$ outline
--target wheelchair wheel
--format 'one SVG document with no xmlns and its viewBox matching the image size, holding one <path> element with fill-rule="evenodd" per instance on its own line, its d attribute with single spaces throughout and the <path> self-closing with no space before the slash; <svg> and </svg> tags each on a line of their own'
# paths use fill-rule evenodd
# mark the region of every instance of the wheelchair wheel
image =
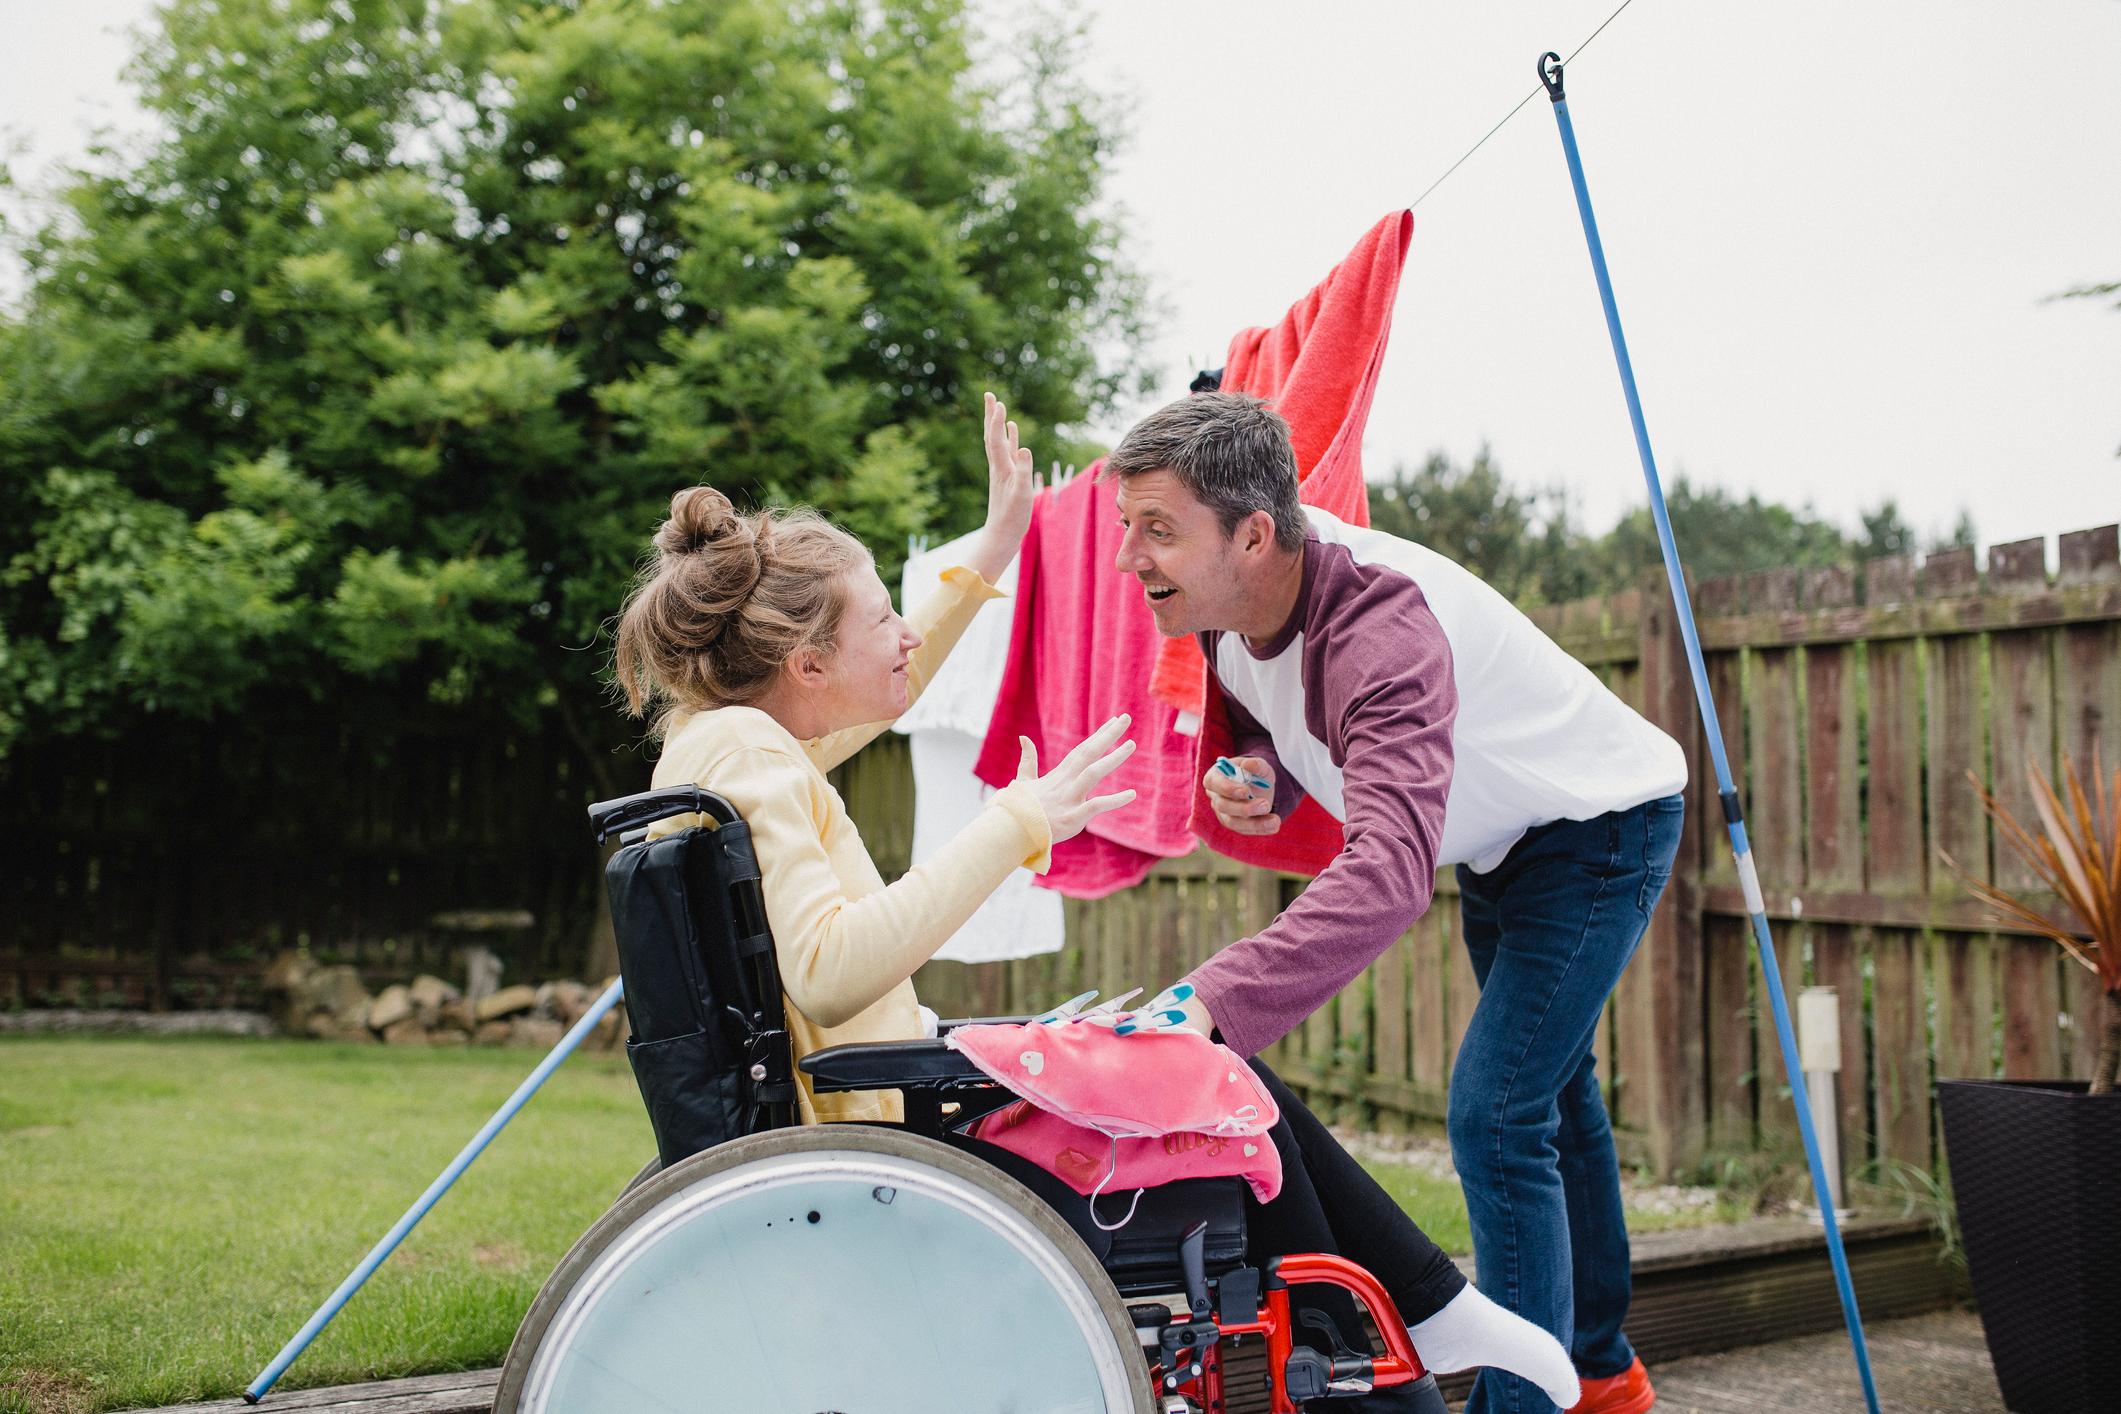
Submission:
<svg viewBox="0 0 2121 1414">
<path fill-rule="evenodd" d="M 935 1411 L 1053 1411 L 1057 1414 L 1152 1414 L 1153 1400 L 1142 1350 L 1115 1287 L 1068 1225 L 1015 1180 L 931 1139 L 855 1124 L 763 1132 L 697 1155 L 632 1187 L 569 1251 L 530 1307 L 502 1369 L 494 1414 L 635 1414 L 658 1410 L 724 1410 L 755 1414 L 931 1414 Z"/>
<path fill-rule="evenodd" d="M 653 1156 L 632 1177 L 622 1190 L 619 1196 L 621 1200 L 635 1191 L 662 1171 L 662 1164 L 659 1156 Z"/>
</svg>

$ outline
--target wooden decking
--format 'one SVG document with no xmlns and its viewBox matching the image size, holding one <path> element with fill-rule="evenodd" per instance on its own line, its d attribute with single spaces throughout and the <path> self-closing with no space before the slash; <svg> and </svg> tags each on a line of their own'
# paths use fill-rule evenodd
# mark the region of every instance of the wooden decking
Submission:
<svg viewBox="0 0 2121 1414">
<path fill-rule="evenodd" d="M 173 1406 L 158 1411 L 137 1411 L 133 1414 L 232 1414 L 236 1411 L 270 1411 L 274 1414 L 362 1414 L 489 1414 L 500 1373 L 497 1368 L 268 1394 L 256 1407 L 237 1399 Z"/>
</svg>

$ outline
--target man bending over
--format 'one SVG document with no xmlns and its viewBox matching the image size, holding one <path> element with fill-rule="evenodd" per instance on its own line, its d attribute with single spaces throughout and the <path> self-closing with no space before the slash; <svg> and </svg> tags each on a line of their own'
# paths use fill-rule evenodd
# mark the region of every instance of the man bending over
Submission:
<svg viewBox="0 0 2121 1414">
<path fill-rule="evenodd" d="M 1679 745 L 1624 704 L 1486 583 L 1430 549 L 1301 506 L 1287 424 L 1263 402 L 1240 394 L 1203 393 L 1169 404 L 1133 428 L 1106 461 L 1126 531 L 1115 568 L 1138 577 L 1163 635 L 1196 634 L 1240 747 L 1233 763 L 1265 786 L 1209 771 L 1204 783 L 1220 821 L 1240 833 L 1271 834 L 1305 793 L 1344 823 L 1344 850 L 1270 927 L 1229 945 L 1193 973 L 1195 1023 L 1249 1057 L 1292 1030 L 1381 956 L 1430 905 L 1436 868 L 1457 865 L 1466 947 L 1482 992 L 1452 1066 L 1447 1127 L 1468 1206 L 1482 1291 L 1557 1336 L 1583 1376 L 1583 1412 L 1641 1414 L 1655 1398 L 1622 1328 L 1632 1288 L 1616 1156 L 1591 1052 L 1597 1022 L 1670 874 L 1680 832 L 1687 770 Z M 1469 1412 L 1554 1410 L 1536 1384 L 1492 1368 L 1479 1377 Z"/>
</svg>

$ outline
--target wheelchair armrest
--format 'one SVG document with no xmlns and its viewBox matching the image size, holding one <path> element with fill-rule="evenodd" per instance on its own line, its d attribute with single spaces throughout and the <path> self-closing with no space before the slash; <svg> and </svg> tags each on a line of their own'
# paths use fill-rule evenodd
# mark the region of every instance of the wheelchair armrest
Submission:
<svg viewBox="0 0 2121 1414">
<path fill-rule="evenodd" d="M 1009 1024 L 1026 1024 L 1034 1018 L 1027 1016 L 1006 1016 L 1004 1017 L 983 1017 L 940 1020 L 938 1024 L 939 1033 L 947 1033 L 959 1027 L 970 1025 Z"/>
<path fill-rule="evenodd" d="M 810 1078 L 814 1093 L 880 1089 L 945 1088 L 993 1084 L 967 1057 L 945 1045 L 939 1038 L 910 1041 L 842 1044 L 803 1056 L 799 1066 Z"/>
</svg>

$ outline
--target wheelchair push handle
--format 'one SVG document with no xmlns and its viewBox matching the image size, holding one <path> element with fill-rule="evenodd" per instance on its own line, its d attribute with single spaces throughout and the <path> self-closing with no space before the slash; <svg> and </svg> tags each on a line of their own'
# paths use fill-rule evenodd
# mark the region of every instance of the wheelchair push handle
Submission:
<svg viewBox="0 0 2121 1414">
<path fill-rule="evenodd" d="M 614 834 L 645 826 L 658 820 L 681 814 L 705 814 L 719 827 L 739 820 L 737 810 L 719 794 L 688 783 L 595 803 L 587 809 L 597 843 L 602 844 Z"/>
</svg>

